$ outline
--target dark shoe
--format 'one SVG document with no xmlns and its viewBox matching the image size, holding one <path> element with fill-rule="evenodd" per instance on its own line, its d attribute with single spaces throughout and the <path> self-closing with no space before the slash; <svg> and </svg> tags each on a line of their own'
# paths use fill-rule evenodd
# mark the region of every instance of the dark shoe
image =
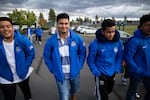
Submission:
<svg viewBox="0 0 150 100">
<path fill-rule="evenodd" d="M 71 95 L 70 100 L 76 100 L 76 96 L 75 95 Z"/>
</svg>

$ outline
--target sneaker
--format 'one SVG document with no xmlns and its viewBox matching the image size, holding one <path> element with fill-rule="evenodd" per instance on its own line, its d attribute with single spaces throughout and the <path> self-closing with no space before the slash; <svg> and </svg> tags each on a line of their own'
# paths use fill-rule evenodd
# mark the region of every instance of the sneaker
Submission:
<svg viewBox="0 0 150 100">
<path fill-rule="evenodd" d="M 135 97 L 138 99 L 141 97 L 139 93 L 137 92 L 136 91 Z"/>
<path fill-rule="evenodd" d="M 126 78 L 124 78 L 123 74 L 121 77 L 122 84 L 125 86 L 127 85 Z"/>
<path fill-rule="evenodd" d="M 39 40 L 39 44 L 41 45 L 42 44 Z"/>
<path fill-rule="evenodd" d="M 38 41 L 35 41 L 35 44 L 38 44 Z"/>
</svg>

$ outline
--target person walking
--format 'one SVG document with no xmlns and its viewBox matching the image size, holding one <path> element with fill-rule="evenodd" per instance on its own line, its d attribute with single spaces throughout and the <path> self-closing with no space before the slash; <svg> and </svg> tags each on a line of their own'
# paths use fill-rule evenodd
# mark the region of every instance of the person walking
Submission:
<svg viewBox="0 0 150 100">
<path fill-rule="evenodd" d="M 1 89 L 4 96 L 4 100 L 15 100 L 16 92 L 16 85 L 18 85 L 21 89 L 24 95 L 24 99 L 27 100 L 31 100 L 32 98 L 30 89 L 29 84 L 29 76 L 30 76 L 33 69 L 34 68 L 30 67 L 34 58 L 35 52 L 34 53 L 34 48 L 32 44 L 25 36 L 21 35 L 21 33 L 13 28 L 13 24 L 11 19 L 7 17 L 0 17 L 0 89 Z"/>
<path fill-rule="evenodd" d="M 98 77 L 98 81 L 95 82 L 97 83 L 95 84 L 99 83 L 97 87 L 98 87 L 96 92 L 97 100 L 108 100 L 108 94 L 111 93 L 112 90 L 114 85 L 115 75 L 116 73 L 120 73 L 123 56 L 123 44 L 120 39 L 120 35 L 118 31 L 116 30 L 115 25 L 115 21 L 114 21 L 110 19 L 106 19 L 102 22 L 101 26 L 102 28 L 97 30 L 96 33 L 96 39 L 93 40 L 89 46 L 89 52 L 87 60 L 87 65 L 88 63 L 89 68 L 92 73 L 96 78 L 96 80 L 97 80 Z"/>
<path fill-rule="evenodd" d="M 137 79 L 137 80 L 133 80 L 135 85 L 136 84 L 136 87 L 134 87 L 134 90 L 133 87 L 130 87 L 130 89 L 128 89 L 129 91 L 128 92 L 135 91 L 135 93 L 134 96 L 136 99 L 140 99 L 141 96 L 140 96 L 140 94 L 138 93 L 138 88 L 140 86 L 141 80 L 140 79 Z M 121 75 L 121 79 L 123 86 L 126 86 L 127 85 L 127 78 L 129 78 L 128 66 L 125 63 L 123 67 L 124 67 L 124 74 L 123 75 Z M 132 80 L 129 81 L 131 82 Z M 132 93 L 133 93 L 133 92 Z M 128 94 L 128 93 L 127 93 Z M 133 95 L 133 94 L 132 95 Z"/>
<path fill-rule="evenodd" d="M 69 19 L 69 15 L 65 13 L 59 13 L 61 14 L 57 15 L 57 33 L 51 36 L 47 41 L 44 48 L 44 54 L 43 52 L 44 58 L 45 64 L 46 64 L 50 72 L 54 75 L 58 89 L 59 93 L 59 100 L 76 100 L 76 94 L 79 90 L 80 80 L 80 71 L 82 68 L 83 67 L 86 56 L 86 49 L 85 44 L 83 40 L 80 35 L 77 34 L 73 31 L 69 29 L 70 25 Z"/>
<path fill-rule="evenodd" d="M 131 38 L 130 39 L 126 45 L 125 50 L 125 60 L 129 70 L 128 70 L 129 72 L 130 82 L 126 97 L 126 100 L 135 100 L 134 95 L 136 91 L 137 85 L 140 80 L 142 81 L 145 87 L 146 91 L 145 99 L 143 100 L 150 100 L 150 67 L 150 61 L 149 63 L 150 55 L 150 51 L 149 53 L 150 47 L 150 13 L 143 15 L 140 19 L 140 24 L 138 29 L 134 31 L 134 36 Z"/>
<path fill-rule="evenodd" d="M 28 27 L 26 30 L 26 34 L 28 39 L 32 42 L 33 42 L 32 35 L 34 31 L 34 29 L 33 31 L 31 27 Z"/>
<path fill-rule="evenodd" d="M 35 30 L 36 36 L 36 42 L 39 42 L 37 43 L 42 44 L 41 40 L 43 31 L 40 27 L 39 25 Z"/>
</svg>

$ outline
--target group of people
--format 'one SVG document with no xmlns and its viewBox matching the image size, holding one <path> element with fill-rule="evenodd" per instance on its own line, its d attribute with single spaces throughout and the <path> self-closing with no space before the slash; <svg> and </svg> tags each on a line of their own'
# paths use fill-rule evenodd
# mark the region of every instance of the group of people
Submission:
<svg viewBox="0 0 150 100">
<path fill-rule="evenodd" d="M 98 29 L 95 34 L 96 38 L 90 43 L 88 52 L 87 63 L 91 72 L 95 76 L 96 90 L 96 94 L 97 100 L 109 100 L 109 95 L 114 87 L 115 77 L 116 74 L 120 73 L 121 68 L 123 59 L 128 67 L 129 71 L 130 83 L 129 88 L 127 94 L 126 100 L 134 100 L 133 96 L 135 91 L 136 84 L 134 84 L 135 80 L 140 78 L 145 86 L 146 91 L 145 100 L 150 100 L 150 61 L 149 63 L 150 55 L 150 14 L 146 14 L 148 15 L 143 15 L 140 19 L 140 27 L 134 32 L 134 36 L 129 39 L 125 47 L 120 39 L 120 35 L 115 26 L 115 21 L 108 19 L 104 20 L 101 25 L 101 29 Z M 44 47 L 43 55 L 45 63 L 48 69 L 55 77 L 58 90 L 59 94 L 59 100 L 77 100 L 76 95 L 79 90 L 80 82 L 80 71 L 83 67 L 85 62 L 86 56 L 86 47 L 83 38 L 70 29 L 69 15 L 65 13 L 60 13 L 62 14 L 57 15 L 57 33 L 49 37 Z M 16 90 L 16 85 L 20 85 L 19 86 L 23 92 L 25 100 L 32 100 L 31 92 L 29 86 L 29 77 L 33 69 L 31 66 L 35 53 L 33 44 L 27 38 L 23 36 L 17 31 L 13 29 L 13 24 L 11 20 L 7 17 L 0 17 L 0 79 L 0 89 L 2 90 L 5 100 L 15 100 Z"/>
<path fill-rule="evenodd" d="M 26 30 L 26 35 L 28 39 L 32 42 L 33 42 L 33 34 L 35 34 L 35 42 L 39 44 L 43 43 L 41 41 L 43 31 L 40 27 L 39 25 L 38 27 L 34 29 L 30 27 L 29 26 Z"/>
</svg>

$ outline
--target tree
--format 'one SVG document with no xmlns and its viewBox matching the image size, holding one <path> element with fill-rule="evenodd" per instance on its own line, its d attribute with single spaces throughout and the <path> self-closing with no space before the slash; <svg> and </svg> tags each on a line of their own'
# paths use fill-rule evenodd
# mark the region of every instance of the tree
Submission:
<svg viewBox="0 0 150 100">
<path fill-rule="evenodd" d="M 78 20 L 79 24 L 82 24 L 83 23 L 83 19 L 81 17 L 77 17 L 76 20 L 77 22 Z"/>
<path fill-rule="evenodd" d="M 112 17 L 112 20 L 115 21 L 115 17 Z"/>
<path fill-rule="evenodd" d="M 127 16 L 124 16 L 124 22 L 126 26 L 127 23 Z"/>
<path fill-rule="evenodd" d="M 50 9 L 49 14 L 48 20 L 51 21 L 49 20 L 54 20 L 55 22 L 56 18 L 55 11 L 52 9 Z"/>
<path fill-rule="evenodd" d="M 8 13 L 9 18 L 13 21 L 13 23 L 17 24 L 18 26 L 19 24 L 19 30 L 21 31 L 23 25 L 27 25 L 29 27 L 34 24 L 35 24 L 36 18 L 35 14 L 32 12 L 28 11 L 28 12 L 24 10 L 20 10 L 14 9 L 12 13 Z"/>
<path fill-rule="evenodd" d="M 50 9 L 49 12 L 48 19 L 52 27 L 53 26 L 54 26 L 56 18 L 55 11 L 52 9 Z"/>
<path fill-rule="evenodd" d="M 14 9 L 12 13 L 8 13 L 9 18 L 13 21 L 13 23 L 20 25 L 19 26 L 19 30 L 21 30 L 21 29 L 24 24 L 25 18 L 24 13 L 26 12 L 22 10 L 18 11 L 16 8 L 15 11 Z"/>
<path fill-rule="evenodd" d="M 96 23 L 98 23 L 98 19 L 99 19 L 98 15 L 96 15 L 95 18 Z"/>
<path fill-rule="evenodd" d="M 29 27 L 34 24 L 35 24 L 36 18 L 36 16 L 32 10 L 32 12 L 28 11 L 29 12 L 25 12 L 26 18 L 26 25 Z"/>
<path fill-rule="evenodd" d="M 90 19 L 89 22 L 92 23 L 92 19 Z"/>
<path fill-rule="evenodd" d="M 84 22 L 90 22 L 90 19 L 87 17 L 85 17 L 84 20 Z"/>
<path fill-rule="evenodd" d="M 42 28 L 45 27 L 47 22 L 44 18 L 43 14 L 41 12 L 38 19 L 38 23 Z"/>
</svg>

